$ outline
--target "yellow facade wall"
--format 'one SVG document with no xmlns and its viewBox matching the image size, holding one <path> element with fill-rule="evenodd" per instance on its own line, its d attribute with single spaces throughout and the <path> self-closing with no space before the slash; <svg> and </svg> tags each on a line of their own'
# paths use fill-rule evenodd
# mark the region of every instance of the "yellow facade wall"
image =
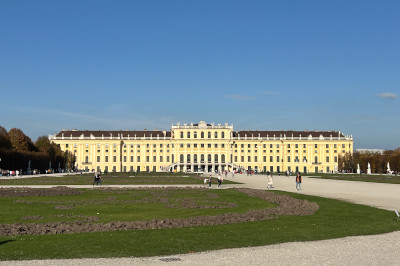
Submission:
<svg viewBox="0 0 400 266">
<path fill-rule="evenodd" d="M 61 149 L 76 154 L 76 169 L 114 172 L 153 171 L 226 171 L 249 169 L 265 172 L 265 171 L 282 172 L 288 171 L 295 172 L 332 172 L 338 169 L 339 156 L 349 153 L 353 153 L 353 137 L 344 136 L 339 132 L 324 132 L 319 136 L 315 136 L 317 132 L 300 132 L 304 135 L 295 137 L 283 134 L 276 136 L 269 135 L 265 132 L 249 135 L 233 131 L 233 125 L 219 125 L 201 123 L 195 124 L 173 125 L 169 137 L 161 132 L 155 136 L 144 134 L 140 136 L 131 137 L 122 131 L 117 135 L 107 135 L 105 130 L 101 136 L 94 137 L 89 131 L 78 136 L 74 136 L 74 131 L 62 132 L 49 138 L 54 142 L 60 145 Z"/>
</svg>

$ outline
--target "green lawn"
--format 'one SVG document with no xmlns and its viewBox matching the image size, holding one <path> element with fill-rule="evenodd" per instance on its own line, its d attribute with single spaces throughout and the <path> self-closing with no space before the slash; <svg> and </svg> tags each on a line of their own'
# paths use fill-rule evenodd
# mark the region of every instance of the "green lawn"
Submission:
<svg viewBox="0 0 400 266">
<path fill-rule="evenodd" d="M 359 175 L 361 174 L 315 174 L 311 173 L 303 176 L 306 176 L 312 178 L 333 179 L 338 180 L 359 181 L 368 182 L 385 183 L 400 184 L 400 177 L 398 174 L 397 176 L 393 175 L 382 175 L 384 174 L 378 175 L 374 174 L 370 175 L 365 174 Z"/>
<path fill-rule="evenodd" d="M 148 184 L 155 185 L 162 185 L 185 184 L 190 185 L 203 184 L 203 179 L 210 175 L 199 176 L 194 174 L 172 173 L 141 173 L 137 174 L 121 173 L 110 173 L 106 175 L 102 174 L 102 183 L 106 185 L 144 185 Z M 81 175 L 69 175 L 58 177 L 49 175 L 49 176 L 38 177 L 19 179 L 2 179 L 0 176 L 0 185 L 89 185 L 93 183 L 94 175 L 92 174 L 85 174 Z M 239 183 L 227 180 L 224 180 L 224 184 L 237 184 Z M 213 177 L 213 184 L 217 184 L 217 179 Z"/>
<path fill-rule="evenodd" d="M 395 214 L 388 211 L 331 199 L 276 191 L 280 193 L 290 195 L 296 198 L 309 200 L 319 203 L 320 209 L 312 216 L 281 216 L 277 219 L 215 226 L 205 226 L 183 228 L 140 230 L 56 235 L 32 235 L 9 237 L 0 237 L 0 260 L 7 260 L 61 258 L 112 257 L 147 256 L 166 255 L 229 248 L 266 245 L 285 242 L 318 240 L 356 235 L 377 234 L 400 230 L 400 223 L 395 220 Z M 229 193 L 233 193 L 230 200 L 237 198 L 237 194 L 223 190 L 219 190 L 212 193 L 222 193 L 220 199 L 226 201 Z M 259 204 L 255 200 L 241 199 L 244 205 Z M 3 221 L 7 215 L 18 216 L 2 211 Z M 252 208 L 257 205 L 245 207 Z M 241 208 L 246 208 L 240 204 Z"/>
<path fill-rule="evenodd" d="M 274 207 L 275 204 L 229 189 L 219 190 L 197 189 L 163 189 L 142 190 L 118 189 L 105 190 L 79 189 L 82 193 L 78 195 L 50 196 L 0 197 L 0 224 L 7 224 L 20 222 L 27 223 L 42 223 L 66 221 L 80 220 L 85 217 L 96 217 L 98 223 L 104 223 L 116 221 L 136 221 L 156 219 L 181 218 L 216 215 L 231 212 L 243 213 L 252 209 L 262 209 Z M 183 204 L 186 200 L 198 205 L 221 206 L 224 208 L 186 208 Z M 61 209 L 56 207 L 64 206 L 69 208 Z M 235 204 L 232 208 L 229 204 Z M 40 219 L 34 218 L 40 215 Z"/>
</svg>

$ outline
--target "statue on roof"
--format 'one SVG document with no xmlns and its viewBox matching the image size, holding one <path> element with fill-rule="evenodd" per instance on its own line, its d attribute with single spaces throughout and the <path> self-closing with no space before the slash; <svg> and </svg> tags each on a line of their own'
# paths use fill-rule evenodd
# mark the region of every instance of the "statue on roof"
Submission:
<svg viewBox="0 0 400 266">
<path fill-rule="evenodd" d="M 201 121 L 198 123 L 198 127 L 201 128 L 207 128 L 207 123 L 205 121 Z"/>
</svg>

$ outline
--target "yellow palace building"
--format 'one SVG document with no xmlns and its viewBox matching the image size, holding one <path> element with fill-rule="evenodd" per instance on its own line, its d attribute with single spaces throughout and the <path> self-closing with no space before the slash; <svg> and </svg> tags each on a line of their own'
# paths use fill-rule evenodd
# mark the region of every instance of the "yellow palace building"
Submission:
<svg viewBox="0 0 400 266">
<path fill-rule="evenodd" d="M 339 131 L 234 131 L 233 125 L 208 123 L 201 121 L 196 124 L 180 124 L 172 125 L 170 131 L 94 131 L 64 130 L 55 135 L 50 135 L 50 140 L 59 145 L 63 151 L 67 151 L 75 154 L 75 168 L 80 169 L 113 172 L 154 171 L 152 172 L 171 171 L 198 172 L 228 171 L 249 169 L 261 172 L 312 172 L 325 173 L 337 171 L 339 157 L 347 153 L 353 153 L 353 136 L 346 136 Z"/>
</svg>

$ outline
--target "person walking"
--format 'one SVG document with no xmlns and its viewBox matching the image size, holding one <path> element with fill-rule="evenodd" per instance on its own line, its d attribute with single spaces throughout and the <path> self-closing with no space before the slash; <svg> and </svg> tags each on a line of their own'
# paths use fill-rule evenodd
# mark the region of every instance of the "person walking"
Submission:
<svg viewBox="0 0 400 266">
<path fill-rule="evenodd" d="M 301 188 L 302 178 L 299 172 L 298 171 L 296 178 L 296 191 L 301 190 L 302 190 Z"/>
<path fill-rule="evenodd" d="M 209 186 L 211 189 L 212 185 L 212 178 L 210 174 L 209 181 Z"/>
<path fill-rule="evenodd" d="M 273 187 L 273 178 L 271 173 L 268 178 L 267 190 L 268 189 L 272 189 Z"/>
<path fill-rule="evenodd" d="M 101 177 L 100 173 L 96 173 L 94 177 L 93 187 L 96 183 L 97 186 L 101 185 Z"/>
<path fill-rule="evenodd" d="M 98 184 L 98 175 L 96 172 L 94 176 L 93 186 L 96 184 Z"/>
<path fill-rule="evenodd" d="M 222 182 L 221 180 L 221 176 L 219 173 L 218 178 L 218 187 L 220 187 Z"/>
</svg>

